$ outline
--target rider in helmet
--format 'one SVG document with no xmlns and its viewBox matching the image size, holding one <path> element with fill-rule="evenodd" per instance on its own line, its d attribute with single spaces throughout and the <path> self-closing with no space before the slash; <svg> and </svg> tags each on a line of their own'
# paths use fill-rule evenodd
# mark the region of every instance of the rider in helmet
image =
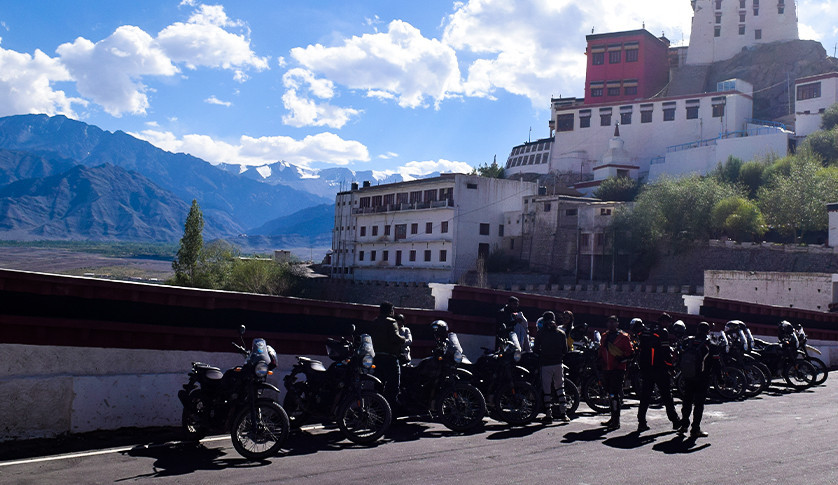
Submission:
<svg viewBox="0 0 838 485">
<path fill-rule="evenodd" d="M 671 344 L 675 345 L 682 339 L 686 336 L 686 324 L 681 320 L 677 320 L 672 326 L 670 331 L 671 337 Z"/>
</svg>

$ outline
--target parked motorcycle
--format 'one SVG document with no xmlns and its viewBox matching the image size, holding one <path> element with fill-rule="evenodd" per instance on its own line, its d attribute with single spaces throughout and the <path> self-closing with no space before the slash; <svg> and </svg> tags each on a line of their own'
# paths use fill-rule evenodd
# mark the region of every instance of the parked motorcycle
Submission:
<svg viewBox="0 0 838 485">
<path fill-rule="evenodd" d="M 755 339 L 755 354 L 770 370 L 773 378 L 782 377 L 794 390 L 804 390 L 814 385 L 818 375 L 818 371 L 810 361 L 803 359 L 797 349 L 797 345 L 790 340 L 782 339 L 776 343 L 770 343 L 761 339 Z"/>
<path fill-rule="evenodd" d="M 808 338 L 801 324 L 797 324 L 795 328 L 798 341 L 798 349 L 802 354 L 805 360 L 809 361 L 815 368 L 817 372 L 817 375 L 814 381 L 814 385 L 820 385 L 824 383 L 828 376 L 829 370 L 825 363 L 819 358 L 814 356 L 811 352 L 821 355 L 820 350 L 808 344 Z"/>
<path fill-rule="evenodd" d="M 362 334 L 357 343 L 347 338 L 329 338 L 326 343 L 327 355 L 333 361 L 327 369 L 321 361 L 299 356 L 290 374 L 283 379 L 287 392 L 284 403 L 294 426 L 298 427 L 310 421 L 323 422 L 336 421 L 344 436 L 356 444 L 370 444 L 379 439 L 387 431 L 392 419 L 391 407 L 381 393 L 382 382 L 373 375 L 374 369 L 373 360 L 375 353 L 370 335 Z"/>
<path fill-rule="evenodd" d="M 484 354 L 472 365 L 462 365 L 473 373 L 474 378 L 472 382 L 483 394 L 486 400 L 490 416 L 513 425 L 522 425 L 534 420 L 539 411 L 539 394 L 535 386 L 529 380 L 531 372 L 520 364 L 523 356 L 516 334 L 510 333 L 509 337 L 501 339 L 499 348 L 494 351 L 483 347 Z"/>
<path fill-rule="evenodd" d="M 276 454 L 289 434 L 289 419 L 284 409 L 272 399 L 261 397 L 262 392 L 268 390 L 278 393 L 279 389 L 265 381 L 277 364 L 275 351 L 261 338 L 254 338 L 250 352 L 245 349 L 243 339 L 245 327 L 240 326 L 242 345 L 232 343 L 245 358 L 245 363 L 222 373 L 220 369 L 200 362 L 193 362 L 188 381 L 178 393 L 178 397 L 183 404 L 182 425 L 187 440 L 200 440 L 211 431 L 220 430 L 231 433 L 232 443 L 238 453 L 251 460 L 261 460 Z"/>
<path fill-rule="evenodd" d="M 429 413 L 451 430 L 459 432 L 470 430 L 481 424 L 486 414 L 486 401 L 480 390 L 472 384 L 473 374 L 460 366 L 464 360 L 464 354 L 456 334 L 447 332 L 447 324 L 445 328 L 447 335 L 444 339 L 439 335 L 435 335 L 437 342 L 431 356 L 421 360 L 417 365 L 403 365 L 401 369 L 401 385 L 398 398 L 397 414 L 403 416 Z"/>
</svg>

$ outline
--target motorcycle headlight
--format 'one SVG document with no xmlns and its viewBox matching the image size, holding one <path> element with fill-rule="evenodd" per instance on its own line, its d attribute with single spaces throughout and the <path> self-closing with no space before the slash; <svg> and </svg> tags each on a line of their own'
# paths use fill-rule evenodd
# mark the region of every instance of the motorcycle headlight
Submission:
<svg viewBox="0 0 838 485">
<path fill-rule="evenodd" d="M 515 362 L 519 362 L 521 360 L 522 356 L 522 352 L 517 350 L 516 350 L 513 355 L 513 358 Z"/>
<path fill-rule="evenodd" d="M 458 364 L 462 363 L 464 357 L 462 352 L 458 350 L 456 352 L 455 350 L 453 357 L 454 361 Z"/>
<path fill-rule="evenodd" d="M 256 364 L 254 370 L 255 374 L 260 377 L 264 377 L 268 375 L 268 364 L 264 362 L 259 362 L 261 363 Z"/>
<path fill-rule="evenodd" d="M 373 357 L 368 354 L 363 356 L 362 360 L 362 364 L 365 369 L 371 369 L 373 365 Z"/>
</svg>

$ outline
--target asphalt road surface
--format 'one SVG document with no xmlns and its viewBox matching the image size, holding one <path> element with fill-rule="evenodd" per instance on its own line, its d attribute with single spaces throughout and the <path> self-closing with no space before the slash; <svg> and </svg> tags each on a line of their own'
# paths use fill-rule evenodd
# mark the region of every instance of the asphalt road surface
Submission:
<svg viewBox="0 0 838 485">
<path fill-rule="evenodd" d="M 481 430 L 469 435 L 457 435 L 438 424 L 400 421 L 394 424 L 384 441 L 370 449 L 350 444 L 334 429 L 316 428 L 291 436 L 282 455 L 261 463 L 247 463 L 232 448 L 229 437 L 210 438 L 198 446 L 174 442 L 158 445 L 144 445 L 22 460 L 0 462 L 0 483 L 30 484 L 77 483 L 202 483 L 215 485 L 244 483 L 341 484 L 533 483 L 584 484 L 838 484 L 838 377 L 834 376 L 823 386 L 795 394 L 775 384 L 769 393 L 746 401 L 708 405 L 703 428 L 711 435 L 691 442 L 673 433 L 662 409 L 650 409 L 649 422 L 652 429 L 637 435 L 635 401 L 626 401 L 632 407 L 623 410 L 623 428 L 608 433 L 598 425 L 603 417 L 592 414 L 583 404 L 572 423 L 512 428 L 488 419 Z"/>
</svg>

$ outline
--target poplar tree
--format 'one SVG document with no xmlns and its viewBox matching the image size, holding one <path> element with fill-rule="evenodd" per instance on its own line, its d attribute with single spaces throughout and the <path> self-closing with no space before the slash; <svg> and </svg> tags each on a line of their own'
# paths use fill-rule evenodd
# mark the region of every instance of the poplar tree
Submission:
<svg viewBox="0 0 838 485">
<path fill-rule="evenodd" d="M 196 200 L 193 201 L 185 222 L 184 234 L 180 242 L 180 246 L 173 262 L 172 267 L 175 272 L 175 278 L 178 283 L 184 284 L 195 285 L 198 269 L 198 265 L 200 260 L 203 247 L 203 241 L 202 232 L 204 224 L 201 210 Z"/>
</svg>

